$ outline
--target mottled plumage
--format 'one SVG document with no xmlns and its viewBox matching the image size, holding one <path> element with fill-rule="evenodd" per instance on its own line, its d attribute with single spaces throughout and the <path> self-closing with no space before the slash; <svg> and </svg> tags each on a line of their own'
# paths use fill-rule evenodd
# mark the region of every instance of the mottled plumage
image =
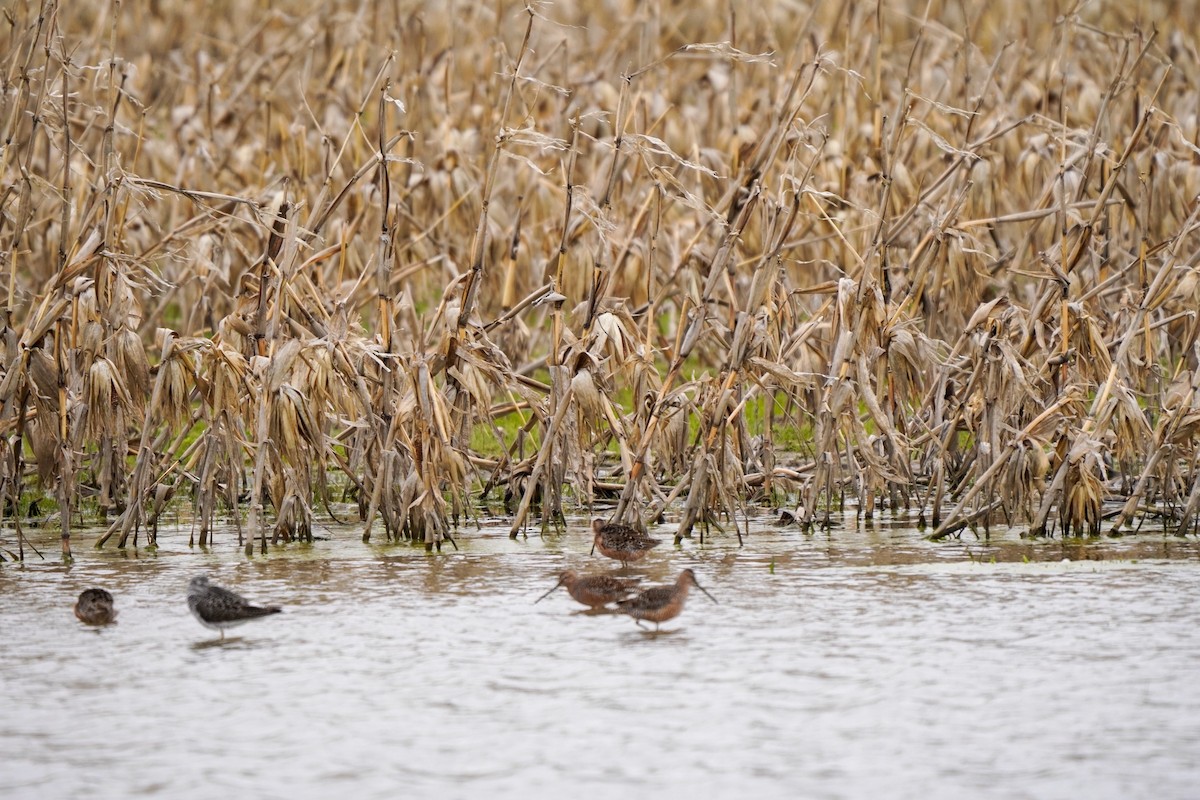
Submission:
<svg viewBox="0 0 1200 800">
<path fill-rule="evenodd" d="M 236 593 L 210 583 L 207 577 L 200 576 L 192 579 L 189 584 L 188 605 L 191 611 L 202 624 L 208 627 L 219 630 L 223 640 L 225 628 L 240 624 L 250 620 L 281 612 L 281 608 L 277 606 L 258 607 L 251 604 Z"/>
<path fill-rule="evenodd" d="M 560 573 L 560 578 L 553 588 L 537 599 L 535 603 L 539 602 L 559 587 L 565 585 L 571 597 L 582 604 L 595 608 L 629 597 L 637 582 L 637 579 L 624 579 L 606 575 L 597 575 L 581 576 L 573 570 L 567 570 Z"/>
<path fill-rule="evenodd" d="M 598 519 L 593 521 L 594 543 L 593 552 L 597 549 L 605 556 L 620 561 L 623 565 L 640 560 L 653 548 L 661 544 L 661 540 L 655 539 L 629 526 L 617 523 L 608 523 Z"/>
<path fill-rule="evenodd" d="M 660 623 L 672 619 L 681 613 L 691 585 L 699 589 L 715 603 L 716 599 L 697 583 L 694 572 L 690 569 L 684 569 L 672 586 L 655 587 L 645 591 L 633 598 L 617 602 L 619 610 L 635 618 L 638 624 L 643 620 L 654 622 L 656 633 Z"/>
<path fill-rule="evenodd" d="M 90 625 L 104 625 L 113 622 L 117 615 L 113 607 L 113 597 L 106 589 L 92 588 L 84 591 L 80 594 L 74 607 L 75 616 L 81 621 Z"/>
</svg>

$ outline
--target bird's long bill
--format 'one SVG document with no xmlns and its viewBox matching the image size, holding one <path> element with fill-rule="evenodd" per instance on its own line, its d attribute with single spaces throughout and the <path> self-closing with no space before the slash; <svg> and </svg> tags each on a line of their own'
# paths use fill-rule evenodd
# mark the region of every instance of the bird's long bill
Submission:
<svg viewBox="0 0 1200 800">
<path fill-rule="evenodd" d="M 596 543 L 594 539 L 593 544 L 593 545 L 590 552 L 590 555 L 594 555 L 596 547 Z"/>
<path fill-rule="evenodd" d="M 697 583 L 693 581 L 693 585 L 707 596 L 710 600 L 716 604 L 719 604 L 717 600 L 705 589 Z"/>
<path fill-rule="evenodd" d="M 559 580 L 552 588 L 534 601 L 534 604 L 536 604 L 546 597 L 558 588 L 564 584 L 565 578 Z"/>
</svg>

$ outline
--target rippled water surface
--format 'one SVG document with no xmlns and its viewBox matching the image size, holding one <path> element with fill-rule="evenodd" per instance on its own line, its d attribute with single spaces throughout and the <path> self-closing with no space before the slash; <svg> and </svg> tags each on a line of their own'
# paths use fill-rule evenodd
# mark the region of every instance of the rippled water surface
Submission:
<svg viewBox="0 0 1200 800">
<path fill-rule="evenodd" d="M 852 519 L 829 535 L 755 525 L 742 549 L 730 533 L 673 547 L 669 541 L 627 572 L 661 584 L 689 566 L 720 604 L 693 593 L 683 614 L 652 637 L 624 616 L 583 614 L 563 589 L 534 605 L 565 565 L 588 571 L 613 570 L 613 563 L 592 555 L 585 520 L 558 536 L 509 541 L 504 524 L 461 533 L 458 552 L 362 544 L 355 529 L 333 530 L 332 539 L 245 559 L 229 534 L 208 551 L 187 548 L 187 531 L 161 534 L 158 550 L 94 551 L 81 541 L 69 569 L 50 557 L 0 565 L 0 797 L 562 797 L 878 797 L 1195 798 L 1200 768 L 1200 554 L 1196 540 L 1149 534 L 1120 540 L 1027 542 L 1016 537 L 934 544 L 902 526 L 858 527 Z M 285 613 L 235 629 L 221 642 L 187 613 L 185 584 L 200 573 L 253 599 L 285 606 Z M 74 597 L 89 586 L 105 586 L 115 595 L 120 621 L 104 629 L 88 629 L 71 616 Z"/>
</svg>

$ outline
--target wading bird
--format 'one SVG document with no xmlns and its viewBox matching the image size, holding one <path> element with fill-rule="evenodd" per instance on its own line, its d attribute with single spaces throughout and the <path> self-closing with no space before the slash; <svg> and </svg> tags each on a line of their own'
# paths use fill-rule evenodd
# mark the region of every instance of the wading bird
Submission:
<svg viewBox="0 0 1200 800">
<path fill-rule="evenodd" d="M 277 606 L 254 606 L 236 593 L 210 583 L 207 577 L 200 576 L 192 579 L 189 584 L 188 605 L 194 616 L 205 626 L 220 631 L 222 640 L 224 636 L 224 629 L 254 619 L 281 612 L 281 608 Z"/>
<path fill-rule="evenodd" d="M 92 588 L 84 591 L 80 594 L 74 607 L 74 614 L 81 621 L 90 625 L 105 625 L 114 621 L 117 615 L 113 607 L 113 597 L 107 590 L 96 588 Z"/>
<path fill-rule="evenodd" d="M 623 565 L 640 560 L 653 548 L 661 544 L 661 540 L 652 538 L 629 526 L 617 523 L 610 523 L 596 519 L 592 524 L 594 536 L 593 554 L 598 548 L 602 555 L 620 561 Z"/>
<path fill-rule="evenodd" d="M 655 622 L 655 633 L 657 633 L 659 624 L 674 618 L 680 614 L 684 606 L 690 586 L 695 586 L 716 604 L 716 599 L 697 583 L 694 572 L 690 568 L 683 571 L 672 586 L 655 587 L 642 592 L 635 597 L 618 602 L 618 610 L 632 616 L 640 627 L 642 620 Z"/>
<path fill-rule="evenodd" d="M 558 583 L 550 590 L 535 600 L 535 604 L 549 595 L 559 587 L 565 585 L 568 592 L 573 599 L 594 609 L 602 607 L 610 603 L 629 597 L 637 582 L 637 579 L 624 579 L 606 575 L 581 576 L 573 570 L 565 570 L 560 574 Z"/>
</svg>

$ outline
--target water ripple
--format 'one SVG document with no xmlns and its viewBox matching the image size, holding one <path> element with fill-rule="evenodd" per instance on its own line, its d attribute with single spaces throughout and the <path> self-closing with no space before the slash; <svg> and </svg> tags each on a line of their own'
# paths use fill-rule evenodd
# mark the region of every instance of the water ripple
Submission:
<svg viewBox="0 0 1200 800">
<path fill-rule="evenodd" d="M 248 560 L 234 554 L 191 554 L 165 537 L 154 558 L 84 553 L 72 568 L 43 564 L 1 570 L 0 733 L 2 796 L 307 797 L 415 795 L 525 797 L 584 791 L 599 798 L 649 794 L 784 797 L 1188 797 L 1200 773 L 1191 756 L 1200 747 L 1200 689 L 1188 678 L 1200 661 L 1200 629 L 1191 610 L 1200 598 L 1200 563 L 1181 541 L 1182 560 L 1150 561 L 1128 539 L 1062 563 L 1063 544 L 1007 540 L 969 547 L 1021 557 L 992 564 L 960 543 L 944 548 L 892 529 L 858 537 L 841 530 L 834 541 L 764 528 L 745 551 L 724 537 L 666 550 L 635 569 L 647 585 L 667 582 L 689 565 L 721 604 L 696 595 L 664 635 L 651 636 L 622 615 L 586 615 L 562 590 L 533 605 L 564 566 L 606 571 L 616 566 L 589 556 L 585 526 L 560 536 L 516 542 L 489 534 L 434 557 L 408 546 L 325 543 Z M 183 600 L 189 577 L 202 572 L 257 601 L 282 604 L 286 612 L 233 630 L 222 643 L 190 617 Z M 79 625 L 69 611 L 75 595 L 89 585 L 105 585 L 117 597 L 118 624 L 98 630 Z M 1029 551 L 1053 560 L 1023 562 Z"/>
</svg>

